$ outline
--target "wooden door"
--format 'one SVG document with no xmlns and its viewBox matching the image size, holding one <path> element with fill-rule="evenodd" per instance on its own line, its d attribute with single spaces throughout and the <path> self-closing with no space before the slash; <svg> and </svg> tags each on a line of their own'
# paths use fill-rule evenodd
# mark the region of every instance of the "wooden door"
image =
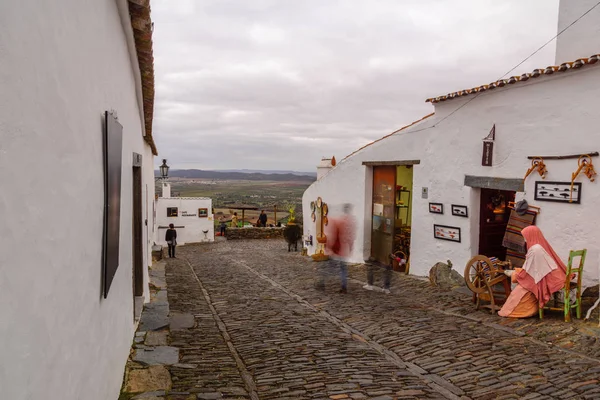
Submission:
<svg viewBox="0 0 600 400">
<path fill-rule="evenodd" d="M 515 192 L 490 189 L 481 189 L 480 216 L 479 254 L 485 255 L 489 257 L 496 257 L 501 260 L 505 260 L 506 254 L 506 248 L 502 246 L 502 243 L 510 215 L 510 209 L 507 204 L 515 199 Z"/>
<path fill-rule="evenodd" d="M 395 210 L 396 166 L 375 166 L 373 169 L 373 187 L 372 210 L 372 229 L 371 252 L 371 258 L 380 263 L 387 265 L 391 263 L 390 255 L 393 249 Z"/>
<path fill-rule="evenodd" d="M 142 171 L 141 167 L 133 167 L 133 192 L 132 213 L 133 217 L 132 224 L 133 231 L 132 232 L 133 278 L 133 288 L 134 296 L 143 296 L 143 240 L 142 197 Z"/>
</svg>

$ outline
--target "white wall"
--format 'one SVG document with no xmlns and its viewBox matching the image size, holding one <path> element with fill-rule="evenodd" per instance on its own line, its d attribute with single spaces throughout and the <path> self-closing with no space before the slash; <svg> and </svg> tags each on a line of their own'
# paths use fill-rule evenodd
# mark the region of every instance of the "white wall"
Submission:
<svg viewBox="0 0 600 400">
<path fill-rule="evenodd" d="M 184 197 L 182 198 L 160 198 L 156 201 L 157 213 L 157 232 L 156 243 L 161 245 L 166 246 L 165 235 L 167 227 L 171 222 L 175 225 L 177 232 L 177 242 L 180 246 L 186 243 L 207 242 L 214 242 L 214 216 L 212 213 L 212 200 L 209 198 L 194 198 Z M 178 217 L 167 217 L 167 207 L 178 207 Z M 208 212 L 208 217 L 198 217 L 198 208 L 207 208 Z M 209 239 L 205 239 L 204 231 L 209 231 L 205 236 Z"/>
<path fill-rule="evenodd" d="M 600 53 L 600 5 L 591 11 L 568 29 L 557 38 L 556 59 L 554 64 L 559 65 L 564 62 L 573 61 L 580 58 L 585 58 Z M 560 32 L 597 4 L 598 0 L 561 0 L 559 7 L 558 32 Z"/>
<path fill-rule="evenodd" d="M 357 246 L 351 258 L 356 262 L 364 260 L 370 253 L 370 227 L 372 170 L 362 165 L 364 161 L 421 160 L 420 164 L 414 166 L 414 191 L 412 213 L 411 270 L 415 275 L 425 275 L 436 262 L 450 259 L 462 275 L 467 260 L 478 252 L 479 190 L 464 186 L 465 175 L 511 178 L 523 178 L 530 163 L 526 156 L 584 153 L 600 150 L 597 129 L 600 123 L 600 115 L 597 111 L 597 95 L 600 89 L 600 67 L 586 66 L 580 70 L 546 76 L 484 93 L 434 128 L 422 130 L 435 124 L 471 98 L 459 99 L 438 103 L 435 115 L 405 130 L 365 148 L 351 157 L 340 162 L 331 172 L 308 188 L 303 197 L 303 209 L 305 232 L 314 236 L 314 224 L 310 219 L 309 203 L 320 195 L 329 204 L 353 203 L 359 224 Z M 570 249 L 587 248 L 586 283 L 597 280 L 600 247 L 596 237 L 600 218 L 595 205 L 600 202 L 600 179 L 590 183 L 584 176 L 576 180 L 583 183 L 582 205 L 534 201 L 533 189 L 536 176 L 527 179 L 525 199 L 543 208 L 536 222 L 556 250 L 566 260 Z M 569 181 L 577 166 L 576 160 L 547 160 L 548 181 Z M 495 122 L 497 128 L 493 168 L 481 166 L 482 141 Z M 463 242 L 457 243 L 433 239 L 433 223 L 461 227 Z M 453 217 L 450 211 L 450 204 L 464 204 L 469 206 L 469 218 Z M 445 215 L 428 213 L 428 202 L 442 202 L 445 206 Z M 422 187 L 429 187 L 429 199 L 422 199 L 419 194 Z"/>
<path fill-rule="evenodd" d="M 148 184 L 148 196 L 153 199 L 152 156 L 142 137 L 142 129 L 131 62 L 115 0 L 63 0 L 56 2 L 21 0 L 0 2 L 0 88 L 0 171 L 0 218 L 5 226 L 0 245 L 0 355 L 0 397 L 14 400 L 46 398 L 106 400 L 117 399 L 134 330 L 132 280 L 132 152 L 141 153 L 144 158 L 144 191 Z M 101 295 L 104 188 L 102 146 L 104 110 L 115 110 L 123 127 L 123 156 L 120 263 L 107 299 Z M 144 250 L 146 266 L 149 262 L 149 249 Z"/>
</svg>

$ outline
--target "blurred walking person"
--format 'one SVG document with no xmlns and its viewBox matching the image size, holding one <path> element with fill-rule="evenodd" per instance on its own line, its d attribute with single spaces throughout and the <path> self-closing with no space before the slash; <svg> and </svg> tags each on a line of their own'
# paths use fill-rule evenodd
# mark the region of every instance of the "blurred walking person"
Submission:
<svg viewBox="0 0 600 400">
<path fill-rule="evenodd" d="M 326 267 L 331 270 L 335 270 L 339 268 L 341 283 L 340 293 L 347 293 L 347 279 L 348 275 L 347 264 L 347 260 L 352 253 L 355 239 L 356 223 L 352 213 L 352 205 L 348 203 L 343 205 L 343 216 L 336 218 L 330 218 L 326 231 L 327 240 L 326 245 L 326 251 L 330 258 Z M 324 277 L 322 272 L 318 288 L 324 288 Z"/>
</svg>

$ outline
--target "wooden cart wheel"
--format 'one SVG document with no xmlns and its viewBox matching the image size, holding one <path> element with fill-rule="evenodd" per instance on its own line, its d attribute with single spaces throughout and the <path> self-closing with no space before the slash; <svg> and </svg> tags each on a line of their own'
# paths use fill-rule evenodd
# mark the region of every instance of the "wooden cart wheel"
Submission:
<svg viewBox="0 0 600 400">
<path fill-rule="evenodd" d="M 490 279 L 494 266 L 492 262 L 488 257 L 481 255 L 477 255 L 468 261 L 465 269 L 464 276 L 465 282 L 468 288 L 473 292 L 477 294 L 488 292 L 488 288 L 485 282 Z"/>
</svg>

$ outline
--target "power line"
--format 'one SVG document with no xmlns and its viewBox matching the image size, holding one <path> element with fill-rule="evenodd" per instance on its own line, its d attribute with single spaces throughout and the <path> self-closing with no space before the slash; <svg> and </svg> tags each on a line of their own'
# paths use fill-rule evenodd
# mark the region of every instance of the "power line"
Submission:
<svg viewBox="0 0 600 400">
<path fill-rule="evenodd" d="M 497 80 L 501 79 L 517 68 L 529 59 L 540 51 L 550 43 L 557 38 L 585 16 L 598 6 L 600 5 L 600 1 L 597 3 L 575 20 L 570 24 L 560 31 L 552 38 L 545 43 L 531 54 L 520 62 L 499 78 Z M 467 101 L 458 107 L 446 116 L 432 125 L 428 127 L 417 130 L 411 131 L 411 133 L 414 133 L 430 129 L 435 127 L 448 118 L 457 112 L 479 96 L 482 92 L 478 92 Z"/>
<path fill-rule="evenodd" d="M 559 32 L 552 38 L 540 47 L 518 64 L 499 78 L 500 79 L 507 75 L 525 62 L 530 58 L 537 53 L 554 40 L 556 39 L 564 32 L 576 23 L 600 4 L 600 1 L 597 3 L 573 22 Z"/>
</svg>

